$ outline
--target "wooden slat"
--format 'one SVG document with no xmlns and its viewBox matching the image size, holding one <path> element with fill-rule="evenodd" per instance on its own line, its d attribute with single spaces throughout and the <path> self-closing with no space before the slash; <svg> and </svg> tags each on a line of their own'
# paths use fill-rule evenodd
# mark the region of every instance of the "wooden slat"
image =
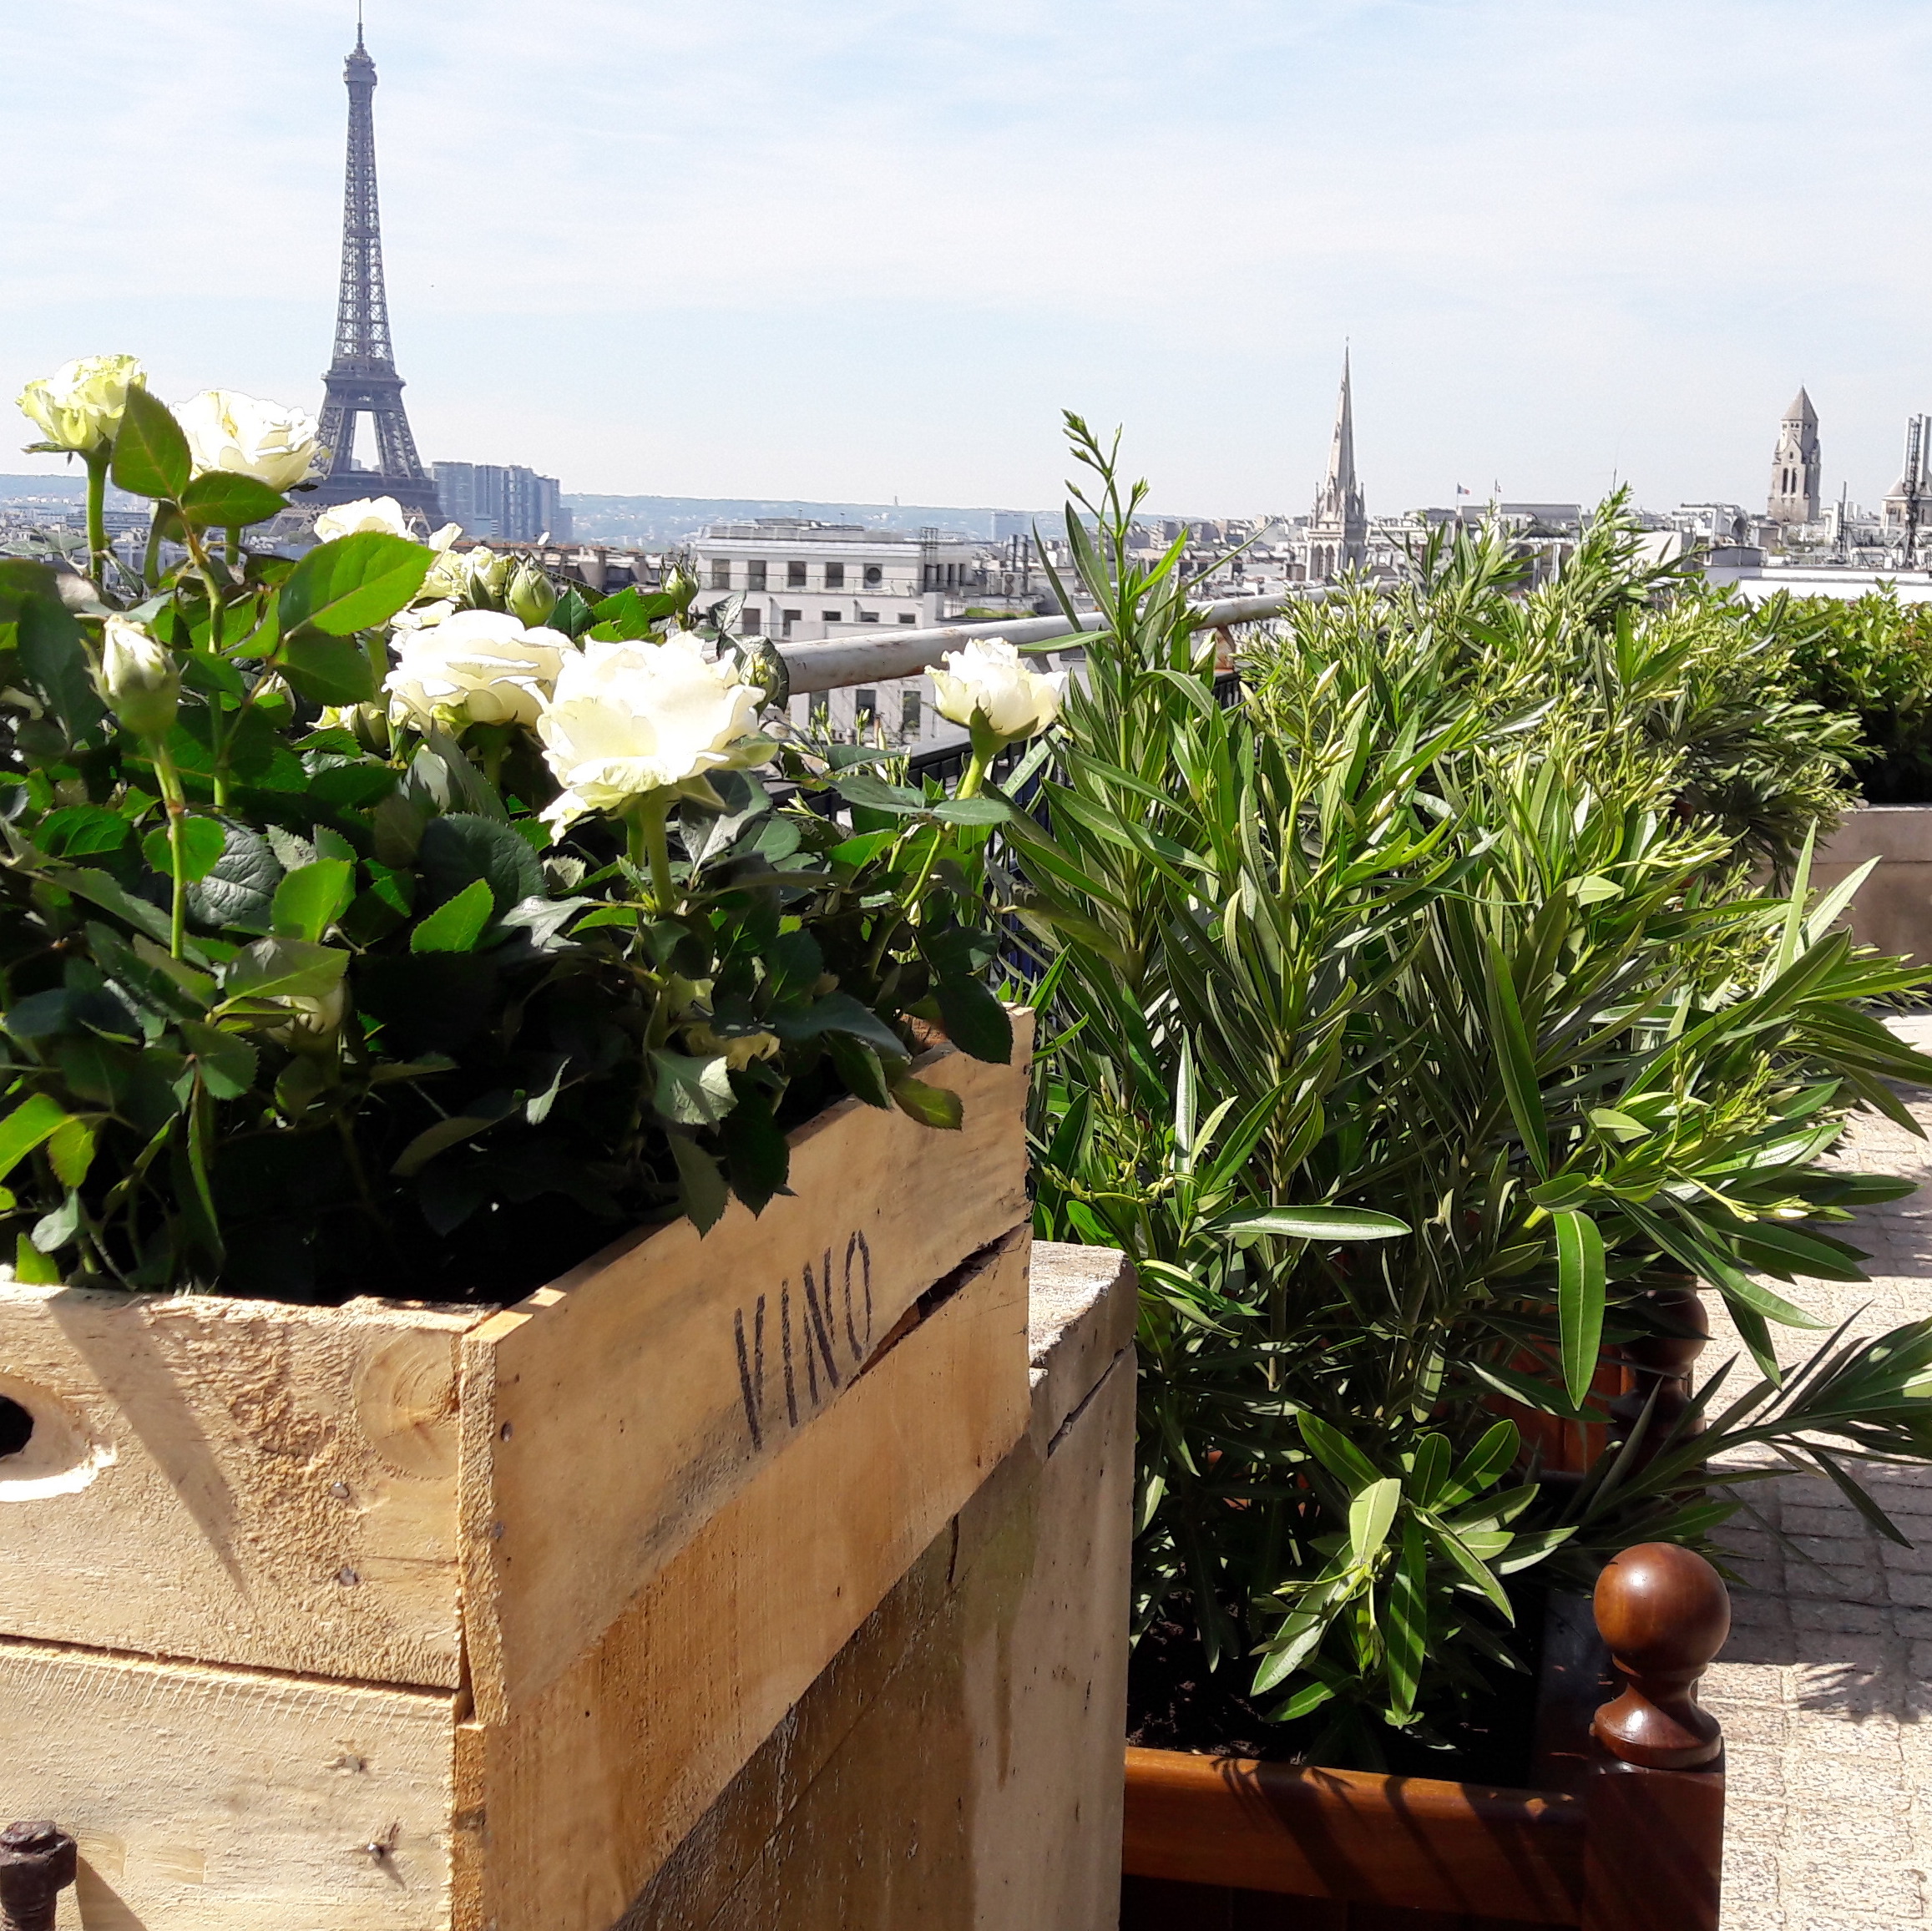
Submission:
<svg viewBox="0 0 1932 1931">
<path fill-rule="evenodd" d="M 1028 1217 L 1023 1116 L 1031 1015 L 1020 1013 L 1013 1064 L 990 1066 L 943 1047 L 918 1062 L 918 1077 L 961 1094 L 963 1130 L 937 1133 L 893 1112 L 842 1102 L 792 1135 L 791 1195 L 774 1200 L 756 1220 L 736 1201 L 708 1236 L 685 1221 L 600 1256 L 465 1337 L 462 1476 L 466 1635 L 478 1715 L 494 1724 L 529 1706 L 599 1640 L 635 1595 L 756 1473 L 842 1406 L 859 1365 L 922 1294 L 963 1260 Z"/>
<path fill-rule="evenodd" d="M 61 1903 L 65 1931 L 446 1931 L 448 1919 L 448 1827 L 455 1697 L 451 1692 L 401 1691 L 134 1659 L 0 1640 L 0 1809 L 7 1818 L 52 1817 L 78 1839 L 79 1878 Z"/>
<path fill-rule="evenodd" d="M 1721 1767 L 1671 1772 L 1600 1758 L 1579 1788 L 1588 1822 L 1583 1931 L 1718 1931 L 1726 1782 Z"/>
<path fill-rule="evenodd" d="M 1025 1227 L 1013 1230 L 966 1280 L 699 1528 L 683 1549 L 656 1573 L 587 1655 L 502 1724 L 477 1724 L 475 1793 L 488 1807 L 475 1843 L 487 1848 L 471 1915 L 457 1918 L 458 1931 L 549 1931 L 610 1925 L 794 1704 L 1021 1437 L 1029 1418 Z M 922 1766 L 908 1762 L 896 1774 L 920 1777 Z"/>
<path fill-rule="evenodd" d="M 1584 1849 L 1582 1805 L 1573 1797 L 1444 1782 L 1128 1749 L 1125 1870 L 1138 1876 L 1423 1909 L 1460 1911 L 1542 1923 L 1575 1923 L 1580 1916 Z"/>
<path fill-rule="evenodd" d="M 0 1390 L 35 1418 L 28 1447 L 0 1463 L 0 1634 L 353 1679 L 454 1687 L 461 1677 L 457 1534 L 458 1340 L 483 1312 L 411 1309 L 367 1300 L 324 1309 L 205 1296 L 161 1297 L 8 1284 L 0 1285 Z"/>
</svg>

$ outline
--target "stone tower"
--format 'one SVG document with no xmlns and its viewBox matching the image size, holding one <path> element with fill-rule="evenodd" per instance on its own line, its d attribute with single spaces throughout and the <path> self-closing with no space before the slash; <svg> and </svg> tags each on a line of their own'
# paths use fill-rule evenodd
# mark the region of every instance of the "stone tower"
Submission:
<svg viewBox="0 0 1932 1931">
<path fill-rule="evenodd" d="M 1309 528 L 1307 575 L 1311 580 L 1332 579 L 1346 569 L 1360 567 L 1367 557 L 1367 520 L 1363 493 L 1356 473 L 1353 425 L 1351 370 L 1346 348 L 1338 409 L 1326 478 L 1314 504 Z"/>
<path fill-rule="evenodd" d="M 437 488 L 418 454 L 402 400 L 402 381 L 395 367 L 384 282 L 373 128 L 372 96 L 377 81 L 375 63 L 365 48 L 360 20 L 357 45 L 347 58 L 344 76 L 350 101 L 342 249 L 336 330 L 320 420 L 320 439 L 331 449 L 330 466 L 304 506 L 316 508 L 372 496 L 391 495 L 404 511 L 432 525 L 439 518 Z M 364 414 L 372 419 L 377 447 L 374 468 L 356 468 L 353 450 L 357 421 Z"/>
<path fill-rule="evenodd" d="M 1802 387 L 1784 414 L 1773 462 L 1768 513 L 1770 521 L 1783 524 L 1815 523 L 1820 514 L 1820 461 L 1817 415 L 1807 392 Z"/>
</svg>

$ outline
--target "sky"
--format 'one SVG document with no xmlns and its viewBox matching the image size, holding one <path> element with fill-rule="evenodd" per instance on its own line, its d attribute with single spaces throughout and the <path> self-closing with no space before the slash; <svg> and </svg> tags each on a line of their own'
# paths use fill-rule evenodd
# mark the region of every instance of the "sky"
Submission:
<svg viewBox="0 0 1932 1931">
<path fill-rule="evenodd" d="M 1762 503 L 1778 417 L 1802 382 L 1819 411 L 1826 493 L 1874 503 L 1896 478 L 1905 417 L 1932 407 L 1932 260 L 1919 146 L 1932 53 L 1927 0 L 367 0 L 391 318 L 412 425 L 425 457 L 531 464 L 574 491 L 1050 506 L 1060 495 L 1060 411 L 1125 427 L 1125 459 L 1163 508 L 1211 515 L 1306 511 L 1324 466 L 1344 341 L 1353 354 L 1358 464 L 1372 513 L 1475 497 L 1590 500 L 1621 478 L 1652 508 L 1710 498 Z M 216 384 L 316 408 L 331 341 L 352 0 L 0 0 L 0 402 L 72 355 L 133 351 L 169 400 Z M 0 470 L 47 468 L 0 443 Z"/>
</svg>

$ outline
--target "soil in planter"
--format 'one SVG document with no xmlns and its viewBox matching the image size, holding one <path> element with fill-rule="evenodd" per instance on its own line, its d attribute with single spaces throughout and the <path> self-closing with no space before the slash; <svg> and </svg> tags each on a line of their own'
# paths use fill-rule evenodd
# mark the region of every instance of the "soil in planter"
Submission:
<svg viewBox="0 0 1932 1931">
<path fill-rule="evenodd" d="M 1281 1696 L 1249 1696 L 1254 1659 L 1238 1658 L 1211 1672 L 1193 1625 L 1164 1620 L 1148 1630 L 1132 1651 L 1129 1673 L 1128 1741 L 1137 1746 L 1287 1762 L 1302 1762 L 1326 1726 L 1327 1711 L 1287 1725 L 1272 1722 L 1261 1712 Z M 1431 1747 L 1402 1732 L 1376 1724 L 1375 1735 L 1390 1773 L 1520 1787 L 1530 1782 L 1544 1605 L 1540 1596 L 1517 1604 L 1517 1626 L 1510 1640 L 1526 1666 L 1520 1673 L 1491 1669 L 1487 1688 L 1428 1711 L 1431 1727 L 1447 1747 Z"/>
</svg>

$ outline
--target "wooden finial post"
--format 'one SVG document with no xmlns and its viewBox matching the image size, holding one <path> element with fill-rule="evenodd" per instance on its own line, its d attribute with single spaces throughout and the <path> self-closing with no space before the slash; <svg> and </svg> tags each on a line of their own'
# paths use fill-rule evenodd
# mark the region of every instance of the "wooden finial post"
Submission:
<svg viewBox="0 0 1932 1931">
<path fill-rule="evenodd" d="M 1703 1558 L 1676 1545 L 1650 1543 L 1626 1550 L 1607 1565 L 1598 1582 L 1594 1605 L 1599 1630 L 1625 1685 L 1621 1694 L 1598 1710 L 1591 1729 L 1599 1752 L 1581 1787 L 1586 1819 L 1582 1931 L 1718 1931 L 1725 1800 L 1720 1726 L 1697 1702 L 1694 1687 L 1729 1633 L 1729 1604 L 1722 1579 Z"/>
<path fill-rule="evenodd" d="M 1621 1695 L 1597 1711 L 1592 1732 L 1612 1754 L 1625 1762 L 1656 1768 L 1689 1769 L 1713 1762 L 1722 1748 L 1720 1726 L 1696 1701 L 1695 1686 L 1729 1635 L 1730 1611 L 1727 1590 L 1715 1568 L 1695 1552 L 1671 1544 L 1646 1544 L 1624 1551 L 1605 1567 L 1596 1587 L 1595 1608 L 1598 1627 L 1625 1685 Z"/>
<path fill-rule="evenodd" d="M 1636 1451 L 1639 1467 L 1651 1460 L 1692 1402 L 1691 1377 L 1695 1362 L 1708 1344 L 1709 1319 L 1701 1293 L 1693 1283 L 1682 1286 L 1657 1288 L 1641 1297 L 1641 1304 L 1661 1317 L 1672 1332 L 1650 1334 L 1624 1344 L 1621 1351 L 1634 1385 L 1610 1405 L 1622 1436 L 1627 1436 L 1656 1394 L 1646 1438 Z M 1692 1422 L 1691 1432 L 1702 1432 L 1702 1417 Z"/>
</svg>

